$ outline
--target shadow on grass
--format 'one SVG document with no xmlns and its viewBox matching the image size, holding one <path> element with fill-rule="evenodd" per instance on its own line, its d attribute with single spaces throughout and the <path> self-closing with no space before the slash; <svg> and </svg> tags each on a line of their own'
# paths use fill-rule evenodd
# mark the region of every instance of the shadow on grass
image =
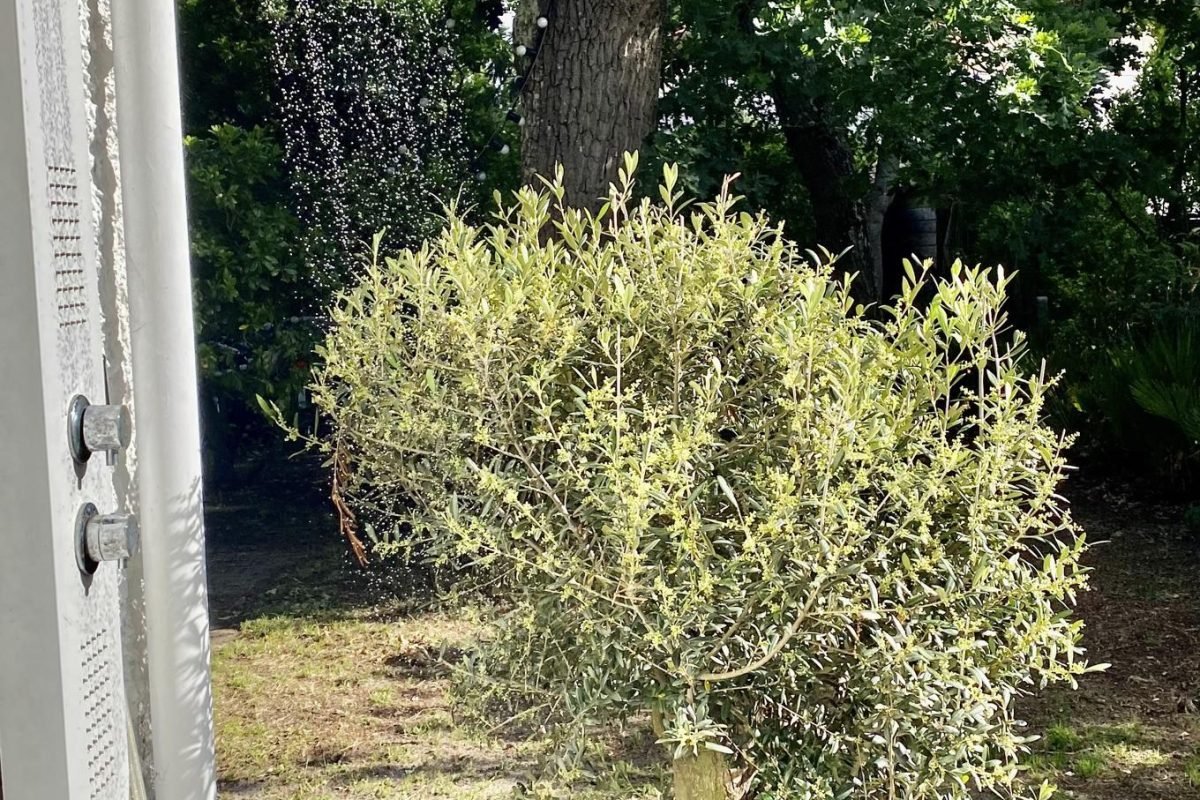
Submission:
<svg viewBox="0 0 1200 800">
<path fill-rule="evenodd" d="M 270 468 L 206 498 L 205 517 L 210 616 L 213 629 L 232 629 L 249 619 L 266 616 L 292 616 L 316 622 L 333 622 L 374 610 L 382 614 L 414 610 L 432 602 L 433 584 L 428 571 L 391 562 L 373 563 L 363 570 L 352 560 L 338 528 L 328 493 L 328 477 L 319 459 L 308 456 L 288 458 L 282 453 L 272 456 Z"/>
<path fill-rule="evenodd" d="M 265 784 L 261 781 L 242 781 L 219 781 L 218 785 L 220 797 L 257 797 L 261 792 Z"/>
<path fill-rule="evenodd" d="M 339 786 L 362 780 L 396 777 L 400 778 L 448 776 L 458 780 L 494 780 L 500 778 L 520 779 L 525 772 L 519 768 L 514 769 L 513 757 L 483 755 L 478 753 L 464 754 L 428 758 L 418 764 L 410 766 L 395 764 L 381 764 L 354 766 L 340 772 L 331 782 Z"/>
</svg>

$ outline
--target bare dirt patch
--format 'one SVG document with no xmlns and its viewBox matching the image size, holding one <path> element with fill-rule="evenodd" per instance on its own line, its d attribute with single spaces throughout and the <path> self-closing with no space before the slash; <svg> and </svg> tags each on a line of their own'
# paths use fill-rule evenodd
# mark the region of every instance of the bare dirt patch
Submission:
<svg viewBox="0 0 1200 800">
<path fill-rule="evenodd" d="M 1143 507 L 1113 508 L 1100 497 L 1081 505 L 1078 513 L 1091 541 L 1097 542 L 1086 559 L 1093 569 L 1092 590 L 1081 597 L 1077 612 L 1086 621 L 1085 638 L 1090 662 L 1111 664 L 1107 671 L 1084 676 L 1077 692 L 1057 688 L 1020 704 L 1034 731 L 1044 736 L 1031 760 L 1035 774 L 1048 776 L 1061 787 L 1061 796 L 1086 800 L 1180 800 L 1200 797 L 1200 616 L 1200 538 L 1186 531 L 1176 510 Z"/>
</svg>

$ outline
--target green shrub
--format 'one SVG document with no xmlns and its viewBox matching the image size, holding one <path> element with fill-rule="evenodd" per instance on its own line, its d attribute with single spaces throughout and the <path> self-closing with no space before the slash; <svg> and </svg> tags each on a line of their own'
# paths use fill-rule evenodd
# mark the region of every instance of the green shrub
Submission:
<svg viewBox="0 0 1200 800">
<path fill-rule="evenodd" d="M 1184 523 L 1187 530 L 1194 534 L 1200 535 L 1200 504 L 1188 505 L 1184 512 Z"/>
<path fill-rule="evenodd" d="M 437 562 L 456 564 L 509 597 L 493 638 L 475 655 L 471 686 L 510 686 L 545 702 L 547 718 L 579 729 L 607 719 L 649 718 L 675 767 L 676 798 L 721 797 L 729 774 L 758 787 L 759 797 L 959 798 L 1012 785 L 1025 742 L 1012 703 L 1028 687 L 1080 674 L 1080 627 L 1067 610 L 1086 578 L 1078 560 L 1085 543 L 1055 489 L 1063 474 L 1065 440 L 1038 422 L 1047 384 L 1018 370 L 1021 336 L 1004 334 L 1004 278 L 955 265 L 951 279 L 930 285 L 913 275 L 895 307 L 873 320 L 852 307 L 846 285 L 833 277 L 827 259 L 805 258 L 762 217 L 736 212 L 728 188 L 711 204 L 687 205 L 674 193 L 675 171 L 666 168 L 662 205 L 631 198 L 632 158 L 605 208 L 597 215 L 559 207 L 560 187 L 521 190 L 490 227 L 472 227 L 451 209 L 445 232 L 419 249 L 376 261 L 337 305 L 312 390 L 334 426 L 330 442 L 353 471 L 343 488 L 369 514 L 387 510 L 411 525 L 414 539 Z"/>
<path fill-rule="evenodd" d="M 1111 439 L 1113 446 L 1163 485 L 1186 492 L 1194 484 L 1200 468 L 1200 326 L 1193 317 L 1185 316 L 1159 322 L 1142 335 L 1130 337 L 1107 353 L 1108 361 L 1092 371 L 1080 396 L 1082 408 L 1091 413 L 1095 426 Z"/>
<path fill-rule="evenodd" d="M 249 129 L 230 124 L 217 124 L 201 134 L 186 136 L 192 264 L 195 276 L 195 302 L 207 481 L 218 484 L 232 480 L 232 466 L 243 448 L 274 433 L 252 401 L 256 394 L 274 397 L 290 417 L 299 410 L 298 396 L 309 376 L 307 364 L 320 330 L 307 320 L 331 295 L 316 292 L 296 245 L 302 227 L 289 208 L 285 181 L 279 171 L 283 153 L 272 129 L 258 125 Z"/>
<path fill-rule="evenodd" d="M 1130 377 L 1130 391 L 1139 406 L 1149 413 L 1173 423 L 1195 447 L 1200 441 L 1200 326 L 1193 319 L 1167 328 L 1160 328 L 1133 354 L 1128 366 Z"/>
</svg>

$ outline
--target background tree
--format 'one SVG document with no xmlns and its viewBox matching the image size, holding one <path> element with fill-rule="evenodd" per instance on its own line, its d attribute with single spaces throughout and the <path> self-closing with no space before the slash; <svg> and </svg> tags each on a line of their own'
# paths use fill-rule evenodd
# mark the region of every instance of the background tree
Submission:
<svg viewBox="0 0 1200 800">
<path fill-rule="evenodd" d="M 522 139 L 522 174 L 527 182 L 535 175 L 553 176 L 557 163 L 566 167 L 566 192 L 573 202 L 596 206 L 615 178 L 622 153 L 640 149 L 657 124 L 657 102 L 661 85 L 662 27 L 666 11 L 666 0 L 527 0 L 521 5 L 515 29 L 519 42 L 539 42 L 527 83 L 521 90 L 525 122 Z M 544 30 L 537 25 L 539 15 L 548 23 Z"/>
<path fill-rule="evenodd" d="M 808 218 L 798 226 L 813 242 L 837 251 L 850 247 L 842 267 L 858 274 L 857 295 L 864 300 L 882 299 L 881 233 L 884 214 L 895 186 L 908 183 L 924 193 L 938 191 L 966 162 L 979 163 L 993 143 L 1012 138 L 1049 138 L 1069 130 L 1078 118 L 1077 104 L 1092 84 L 1098 65 L 1072 38 L 1081 32 L 1056 28 L 1057 17 L 1041 18 L 1038 1 L 983 0 L 967 3 L 887 2 L 843 3 L 830 0 L 792 0 L 778 4 L 747 0 L 729 5 L 683 0 L 677 3 L 667 79 L 668 113 L 661 142 L 669 157 L 688 157 L 674 148 L 680 137 L 702 139 L 731 125 L 771 130 L 808 196 Z M 702 132 L 687 137 L 694 126 Z"/>
</svg>

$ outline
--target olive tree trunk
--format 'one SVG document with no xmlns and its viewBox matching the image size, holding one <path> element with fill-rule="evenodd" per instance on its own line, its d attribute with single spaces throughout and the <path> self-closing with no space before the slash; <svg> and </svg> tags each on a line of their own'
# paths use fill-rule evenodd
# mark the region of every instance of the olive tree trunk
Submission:
<svg viewBox="0 0 1200 800">
<path fill-rule="evenodd" d="M 549 23 L 541 37 L 541 47 L 521 96 L 525 121 L 522 145 L 522 170 L 525 181 L 533 181 L 535 175 L 551 176 L 559 163 L 565 168 L 565 190 L 571 204 L 595 208 L 615 178 L 623 152 L 638 150 L 655 127 L 662 66 L 662 28 L 665 18 L 665 0 L 525 0 L 515 27 L 519 41 L 532 42 L 537 38 L 536 16 L 545 13 Z"/>
<path fill-rule="evenodd" d="M 725 759 L 721 754 L 701 747 L 696 755 L 689 755 L 673 760 L 673 787 L 675 800 L 726 800 L 729 796 L 730 773 Z"/>
<path fill-rule="evenodd" d="M 673 795 L 676 800 L 726 800 L 730 797 L 731 773 L 723 754 L 702 747 L 696 755 L 688 755 L 673 760 Z M 656 737 L 661 738 L 665 732 L 662 710 L 654 709 L 651 715 L 652 729 Z M 673 745 L 669 751 L 675 751 Z"/>
</svg>

